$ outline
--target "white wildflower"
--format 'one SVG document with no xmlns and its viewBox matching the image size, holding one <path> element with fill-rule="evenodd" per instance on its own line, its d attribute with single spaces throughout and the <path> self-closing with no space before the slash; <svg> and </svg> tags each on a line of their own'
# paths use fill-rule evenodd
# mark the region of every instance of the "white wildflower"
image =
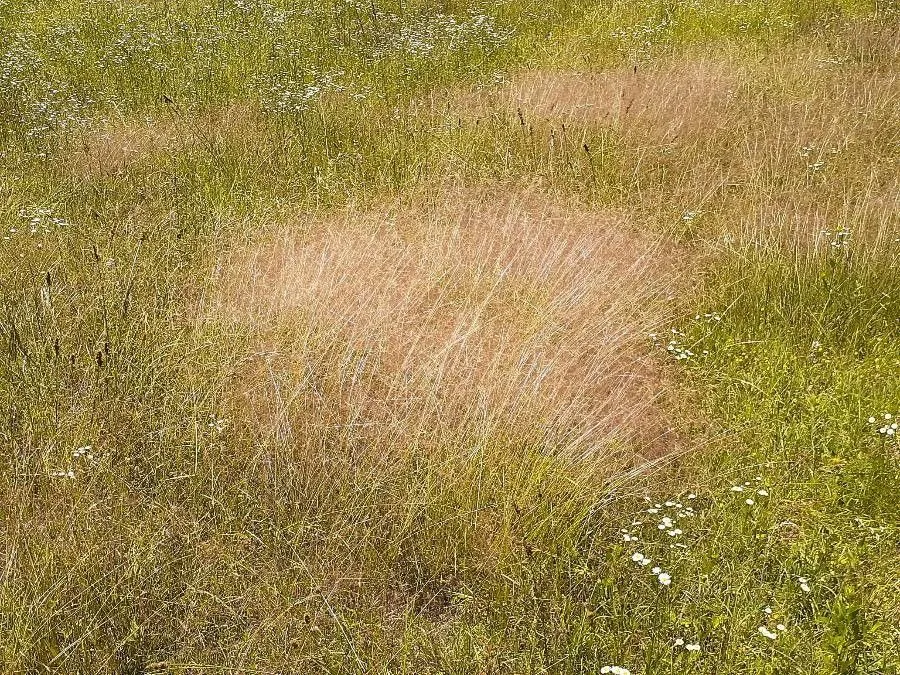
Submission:
<svg viewBox="0 0 900 675">
<path fill-rule="evenodd" d="M 623 667 L 619 666 L 604 666 L 600 669 L 600 673 L 604 675 L 631 675 L 629 670 Z"/>
<path fill-rule="evenodd" d="M 777 634 L 771 631 L 765 626 L 759 626 L 758 631 L 761 635 L 769 639 L 773 640 L 777 638 Z"/>
</svg>

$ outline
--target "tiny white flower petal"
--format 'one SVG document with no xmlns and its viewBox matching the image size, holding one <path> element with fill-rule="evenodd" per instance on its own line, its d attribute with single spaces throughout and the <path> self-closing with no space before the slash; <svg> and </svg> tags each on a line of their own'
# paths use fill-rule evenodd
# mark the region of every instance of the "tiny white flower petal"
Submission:
<svg viewBox="0 0 900 675">
<path fill-rule="evenodd" d="M 745 501 L 746 504 L 751 506 L 755 504 L 754 500 L 750 498 L 747 498 Z"/>
<path fill-rule="evenodd" d="M 786 626 L 783 624 L 777 624 L 776 628 L 780 631 L 786 631 Z"/>
</svg>

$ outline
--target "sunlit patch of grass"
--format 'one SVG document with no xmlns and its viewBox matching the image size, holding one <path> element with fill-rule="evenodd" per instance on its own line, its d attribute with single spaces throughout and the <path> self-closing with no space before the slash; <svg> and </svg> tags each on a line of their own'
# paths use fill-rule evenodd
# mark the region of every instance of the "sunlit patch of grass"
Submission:
<svg viewBox="0 0 900 675">
<path fill-rule="evenodd" d="M 17 0 L 0 5 L 0 374 L 2 573 L 0 580 L 0 662 L 9 672 L 325 672 L 894 673 L 897 668 L 897 437 L 898 393 L 897 13 L 883 3 L 832 2 L 551 3 L 300 3 L 271 0 L 157 3 Z"/>
</svg>

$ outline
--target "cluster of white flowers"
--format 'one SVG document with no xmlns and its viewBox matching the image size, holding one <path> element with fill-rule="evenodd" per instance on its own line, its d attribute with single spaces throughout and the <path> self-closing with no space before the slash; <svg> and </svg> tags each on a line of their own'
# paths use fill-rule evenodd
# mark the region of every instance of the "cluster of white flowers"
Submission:
<svg viewBox="0 0 900 675">
<path fill-rule="evenodd" d="M 380 15 L 383 34 L 373 54 L 374 58 L 386 58 L 397 54 L 421 58 L 428 57 L 440 49 L 450 49 L 468 44 L 475 44 L 490 48 L 506 42 L 512 35 L 512 29 L 499 29 L 493 16 L 472 10 L 465 19 L 438 12 L 424 15 L 412 22 L 387 12 Z"/>
<path fill-rule="evenodd" d="M 72 455 L 74 459 L 79 459 L 83 458 L 89 461 L 94 461 L 94 456 L 91 445 L 86 445 L 80 447 L 73 451 Z"/>
<path fill-rule="evenodd" d="M 604 675 L 631 675 L 629 670 L 623 667 L 615 665 L 610 666 L 604 666 L 600 669 L 600 673 Z"/>
<path fill-rule="evenodd" d="M 24 138 L 31 139 L 45 138 L 56 132 L 85 127 L 88 118 L 87 110 L 94 104 L 93 100 L 75 94 L 65 81 L 57 79 L 36 47 L 35 35 L 29 31 L 4 34 L 6 50 L 0 54 L 0 93 L 6 105 L 4 116 L 16 125 Z M 46 37 L 49 43 L 54 49 L 71 53 L 70 37 L 66 31 L 49 30 Z"/>
<path fill-rule="evenodd" d="M 228 420 L 224 418 L 219 418 L 213 415 L 211 415 L 207 424 L 210 429 L 216 433 L 222 433 L 226 429 L 228 424 Z"/>
<path fill-rule="evenodd" d="M 664 516 L 656 527 L 661 531 L 665 531 L 667 535 L 675 537 L 684 533 L 681 529 L 676 527 L 676 520 L 668 516 Z"/>
<path fill-rule="evenodd" d="M 646 566 L 651 563 L 651 559 L 645 556 L 641 552 L 636 552 L 631 556 L 631 560 L 642 566 Z"/>
<path fill-rule="evenodd" d="M 660 520 L 655 524 L 658 531 L 664 532 L 670 537 L 677 537 L 683 534 L 683 530 L 678 527 L 677 518 L 693 518 L 696 514 L 694 508 L 673 499 L 660 503 L 651 503 L 649 498 L 645 498 L 651 504 L 642 512 L 652 515 L 660 515 Z M 672 582 L 672 576 L 660 566 L 656 565 L 649 571 L 662 586 L 669 586 Z M 645 525 L 645 521 L 636 519 L 631 523 L 632 529 L 622 528 L 621 532 L 625 542 L 636 542 L 640 539 L 633 529 Z M 630 556 L 630 560 L 641 567 L 649 567 L 653 561 L 641 551 L 635 551 Z M 690 492 L 685 499 L 689 500 L 696 500 L 696 494 Z M 677 543 L 669 546 L 670 549 L 675 547 L 686 549 L 684 544 Z M 647 526 L 652 526 L 654 523 L 648 521 Z"/>
<path fill-rule="evenodd" d="M 264 109 L 277 114 L 283 114 L 300 113 L 306 110 L 326 92 L 342 92 L 346 87 L 340 82 L 346 73 L 342 70 L 329 73 L 310 73 L 311 81 L 302 82 L 291 78 L 278 79 L 274 82 L 264 91 L 262 104 Z"/>
<path fill-rule="evenodd" d="M 874 427 L 875 433 L 886 438 L 891 437 L 896 437 L 900 438 L 900 429 L 894 415 L 890 413 L 885 413 L 879 418 L 872 416 L 868 418 L 868 423 Z"/>
<path fill-rule="evenodd" d="M 766 626 L 762 625 L 758 627 L 758 632 L 763 636 L 769 639 L 773 640 L 777 639 L 778 635 L 774 631 L 769 630 Z"/>
<path fill-rule="evenodd" d="M 694 352 L 679 340 L 685 335 L 673 328 L 672 330 L 673 336 L 668 343 L 666 347 L 667 352 L 676 360 L 687 360 L 695 356 Z"/>
<path fill-rule="evenodd" d="M 697 652 L 701 651 L 701 646 L 697 643 L 686 643 L 684 639 L 680 638 L 676 638 L 674 641 L 674 647 L 684 647 L 685 650 L 689 652 Z"/>
<path fill-rule="evenodd" d="M 775 627 L 776 631 L 770 630 L 766 624 L 760 625 L 757 630 L 759 634 L 771 640 L 774 640 L 778 638 L 778 632 L 783 632 L 787 630 L 787 627 L 782 623 L 777 623 Z M 773 611 L 770 606 L 765 606 L 762 611 L 767 617 L 767 621 L 772 621 Z"/>
<path fill-rule="evenodd" d="M 816 173 L 822 171 L 826 166 L 826 162 L 820 159 L 807 165 L 807 169 L 812 173 Z"/>
<path fill-rule="evenodd" d="M 267 26 L 271 28 L 280 26 L 286 23 L 296 12 L 279 8 L 264 0 L 231 0 L 231 7 L 234 11 L 256 16 Z"/>
<path fill-rule="evenodd" d="M 762 480 L 762 476 L 756 476 L 755 481 L 756 484 L 746 480 L 743 484 L 733 485 L 728 489 L 734 493 L 751 493 L 744 500 L 745 504 L 752 506 L 756 504 L 756 497 L 769 497 L 769 492 L 767 488 L 760 486 Z"/>
<path fill-rule="evenodd" d="M 722 315 L 717 312 L 709 312 L 702 315 L 698 314 L 694 317 L 695 321 L 704 321 L 710 323 L 719 323 L 722 319 Z"/>
<path fill-rule="evenodd" d="M 19 217 L 26 222 L 23 226 L 11 226 L 3 233 L 2 242 L 15 242 L 15 251 L 19 258 L 24 258 L 26 250 L 31 247 L 43 250 L 46 237 L 56 229 L 68 227 L 69 223 L 65 219 L 55 216 L 50 208 L 32 208 L 19 210 Z"/>
<path fill-rule="evenodd" d="M 95 462 L 95 456 L 91 445 L 85 445 L 79 447 L 71 453 L 74 461 L 91 462 Z M 61 470 L 57 470 L 50 472 L 50 477 L 74 479 L 78 473 L 74 466 Z"/>
<path fill-rule="evenodd" d="M 671 21 L 668 16 L 664 16 L 658 21 L 649 19 L 643 23 L 617 30 L 610 33 L 611 37 L 621 42 L 623 47 L 635 58 L 645 54 L 666 35 L 671 25 Z"/>
<path fill-rule="evenodd" d="M 691 222 L 700 216 L 703 213 L 700 211 L 687 210 L 683 213 L 681 219 L 686 222 Z"/>
<path fill-rule="evenodd" d="M 827 229 L 820 232 L 820 238 L 826 242 L 833 249 L 845 249 L 849 248 L 852 234 L 848 228 L 845 227 L 833 232 Z"/>
</svg>

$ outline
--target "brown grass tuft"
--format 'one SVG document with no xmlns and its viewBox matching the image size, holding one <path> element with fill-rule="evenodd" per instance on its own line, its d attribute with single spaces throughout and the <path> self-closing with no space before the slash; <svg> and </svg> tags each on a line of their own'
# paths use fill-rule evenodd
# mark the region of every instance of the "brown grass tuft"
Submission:
<svg viewBox="0 0 900 675">
<path fill-rule="evenodd" d="M 507 85 L 492 93 L 482 92 L 472 95 L 465 101 L 457 101 L 452 105 L 470 109 L 480 116 L 490 109 L 501 110 L 516 114 L 520 111 L 526 120 L 535 117 L 569 123 L 608 125 L 626 131 L 648 133 L 658 140 L 675 138 L 685 131 L 706 124 L 727 105 L 740 78 L 736 65 L 723 60 L 699 59 L 675 61 L 651 67 L 619 68 L 603 72 L 533 71 L 517 75 Z"/>
<path fill-rule="evenodd" d="M 321 423 L 360 429 L 367 440 L 382 446 L 420 447 L 468 436 L 512 438 L 580 458 L 638 442 L 649 452 L 659 452 L 668 428 L 658 402 L 663 391 L 662 378 L 647 349 L 647 336 L 665 317 L 667 300 L 678 272 L 671 246 L 640 231 L 620 213 L 587 211 L 533 189 L 505 192 L 483 189 L 451 192 L 429 203 L 362 211 L 354 208 L 294 226 L 236 256 L 229 264 L 222 310 L 233 318 L 259 326 L 293 326 L 298 331 L 288 363 L 307 371 L 290 392 L 279 390 L 281 402 L 327 396 L 340 401 L 341 416 Z M 282 414 L 268 415 L 274 433 L 293 433 Z M 267 396 L 256 396 L 258 413 Z"/>
<path fill-rule="evenodd" d="M 246 134 L 259 124 L 255 112 L 249 105 L 233 104 L 221 109 L 212 110 L 201 113 L 180 113 L 173 109 L 154 118 L 108 120 L 98 129 L 91 130 L 78 139 L 78 146 L 74 153 L 74 168 L 76 173 L 109 175 L 119 173 L 153 154 L 173 152 L 202 143 L 211 143 L 224 134 Z"/>
</svg>

